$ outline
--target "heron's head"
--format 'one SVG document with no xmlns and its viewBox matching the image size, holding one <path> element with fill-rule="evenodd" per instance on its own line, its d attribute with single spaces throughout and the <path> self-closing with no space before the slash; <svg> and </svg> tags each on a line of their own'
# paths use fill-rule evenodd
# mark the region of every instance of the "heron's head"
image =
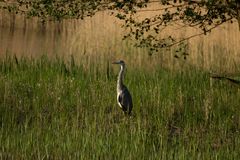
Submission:
<svg viewBox="0 0 240 160">
<path fill-rule="evenodd" d="M 125 62 L 122 60 L 118 60 L 120 61 L 116 61 L 111 64 L 116 64 L 125 65 Z"/>
</svg>

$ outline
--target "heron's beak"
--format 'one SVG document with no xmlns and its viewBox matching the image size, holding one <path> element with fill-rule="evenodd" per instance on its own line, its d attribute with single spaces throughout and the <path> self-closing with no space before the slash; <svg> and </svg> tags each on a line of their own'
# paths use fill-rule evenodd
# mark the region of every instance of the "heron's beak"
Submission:
<svg viewBox="0 0 240 160">
<path fill-rule="evenodd" d="M 112 62 L 112 64 L 119 64 L 119 62 L 115 61 L 117 62 Z"/>
</svg>

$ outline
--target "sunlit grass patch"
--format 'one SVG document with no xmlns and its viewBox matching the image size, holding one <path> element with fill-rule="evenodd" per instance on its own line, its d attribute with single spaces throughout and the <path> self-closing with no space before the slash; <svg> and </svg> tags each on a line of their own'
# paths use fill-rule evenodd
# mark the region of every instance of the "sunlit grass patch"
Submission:
<svg viewBox="0 0 240 160">
<path fill-rule="evenodd" d="M 117 105 L 116 98 L 116 73 L 110 64 L 99 67 L 97 63 L 92 63 L 90 67 L 80 65 L 67 64 L 59 58 L 50 61 L 46 56 L 39 59 L 18 59 L 10 58 L 2 59 L 0 65 L 0 122 L 1 126 L 0 133 L 1 143 L 0 154 L 1 158 L 24 159 L 60 159 L 65 158 L 74 159 L 199 159 L 238 159 L 240 144 L 239 132 L 240 128 L 239 108 L 240 96 L 239 90 L 236 86 L 220 81 L 211 82 L 208 73 L 194 68 L 184 70 L 174 71 L 160 68 L 148 71 L 143 68 L 134 69 L 129 66 L 125 78 L 125 83 L 128 87 L 133 97 L 134 108 L 132 117 L 125 116 Z"/>
</svg>

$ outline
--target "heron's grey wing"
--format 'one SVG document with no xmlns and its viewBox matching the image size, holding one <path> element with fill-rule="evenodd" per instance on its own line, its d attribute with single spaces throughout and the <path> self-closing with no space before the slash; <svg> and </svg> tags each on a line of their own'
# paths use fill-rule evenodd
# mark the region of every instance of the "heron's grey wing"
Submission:
<svg viewBox="0 0 240 160">
<path fill-rule="evenodd" d="M 127 112 L 128 111 L 130 115 L 133 106 L 132 103 L 132 98 L 130 93 L 129 92 L 127 88 L 124 88 L 124 89 L 120 95 L 119 94 L 118 101 L 121 105 L 124 112 Z"/>
<path fill-rule="evenodd" d="M 120 93 L 122 94 L 119 94 L 118 98 L 118 102 L 120 105 L 120 106 L 125 113 L 127 111 L 127 107 L 124 103 L 124 93 Z"/>
</svg>

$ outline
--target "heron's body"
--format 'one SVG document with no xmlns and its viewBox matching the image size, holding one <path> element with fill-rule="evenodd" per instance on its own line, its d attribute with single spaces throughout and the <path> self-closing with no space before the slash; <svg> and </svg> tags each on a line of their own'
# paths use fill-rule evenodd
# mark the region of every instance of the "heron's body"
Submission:
<svg viewBox="0 0 240 160">
<path fill-rule="evenodd" d="M 125 68 L 125 64 L 124 61 L 120 60 L 122 61 L 115 62 L 114 64 L 120 64 L 121 67 L 120 70 L 118 77 L 117 86 L 117 101 L 121 109 L 126 113 L 131 114 L 132 108 L 133 107 L 131 94 L 130 93 L 127 88 L 123 83 L 123 76 Z"/>
</svg>

